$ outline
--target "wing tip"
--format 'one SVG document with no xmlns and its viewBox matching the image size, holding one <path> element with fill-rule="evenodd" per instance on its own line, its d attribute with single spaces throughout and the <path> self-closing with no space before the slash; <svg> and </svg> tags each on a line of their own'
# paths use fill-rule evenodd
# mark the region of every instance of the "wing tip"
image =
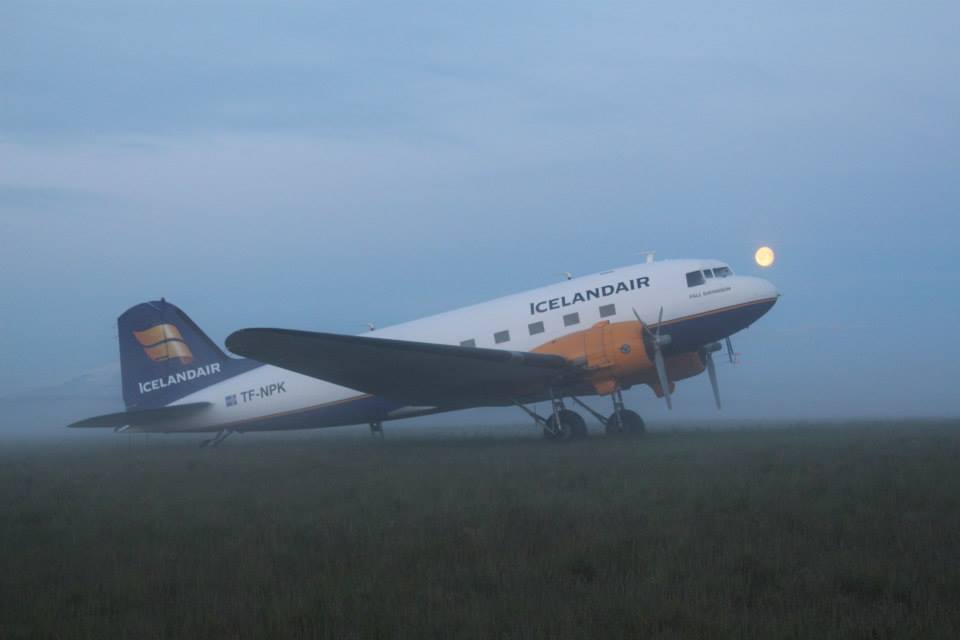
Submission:
<svg viewBox="0 0 960 640">
<path fill-rule="evenodd" d="M 259 327 L 255 328 L 246 328 L 237 330 L 228 335 L 225 341 L 226 348 L 231 352 L 242 357 L 250 357 L 249 350 L 256 339 L 259 336 L 281 333 L 296 333 L 290 330 L 270 328 Z"/>
</svg>

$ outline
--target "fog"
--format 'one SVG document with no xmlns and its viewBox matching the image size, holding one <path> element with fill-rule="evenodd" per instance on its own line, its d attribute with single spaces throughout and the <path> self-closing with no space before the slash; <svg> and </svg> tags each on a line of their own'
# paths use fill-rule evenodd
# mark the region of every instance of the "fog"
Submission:
<svg viewBox="0 0 960 640">
<path fill-rule="evenodd" d="M 658 6 L 599 2 L 580 9 L 554 3 L 345 5 L 204 3 L 203 7 L 22 2 L 0 9 L 0 73 L 4 105 L 0 110 L 0 436 L 79 440 L 101 436 L 64 430 L 65 422 L 121 408 L 115 317 L 135 303 L 164 296 L 182 308 L 219 344 L 235 329 L 261 325 L 356 334 L 369 322 L 384 326 L 552 282 L 567 270 L 579 275 L 643 260 L 639 252 L 656 249 L 658 257 L 710 257 L 725 260 L 742 274 L 761 274 L 750 258 L 761 243 L 774 247 L 779 260 L 763 273 L 784 295 L 770 313 L 734 339 L 741 363 L 719 367 L 724 412 L 714 410 L 706 376 L 680 382 L 671 413 L 644 387 L 626 398 L 652 425 L 712 421 L 957 415 L 956 261 L 960 180 L 960 86 L 955 81 L 957 4 L 808 3 L 792 7 L 751 3 L 721 8 L 708 1 Z M 467 411 L 398 423 L 396 429 L 524 423 L 516 409 Z"/>
</svg>

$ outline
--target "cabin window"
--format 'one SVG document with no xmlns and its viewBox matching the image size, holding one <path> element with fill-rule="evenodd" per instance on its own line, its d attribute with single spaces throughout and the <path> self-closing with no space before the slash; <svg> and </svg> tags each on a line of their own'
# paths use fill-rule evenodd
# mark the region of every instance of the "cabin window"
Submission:
<svg viewBox="0 0 960 640">
<path fill-rule="evenodd" d="M 476 340 L 474 339 L 470 339 L 459 342 L 461 347 L 466 347 L 475 348 L 476 346 Z"/>
<path fill-rule="evenodd" d="M 568 314 L 563 317 L 564 326 L 570 326 L 574 325 L 579 324 L 580 320 L 579 317 L 579 313 L 575 312 L 574 313 Z"/>
<path fill-rule="evenodd" d="M 612 316 L 616 314 L 616 309 L 615 304 L 607 304 L 599 307 L 599 313 L 601 318 Z"/>
<path fill-rule="evenodd" d="M 703 273 L 700 271 L 694 271 L 686 274 L 686 278 L 688 287 L 692 287 L 704 284 L 705 280 Z"/>
<path fill-rule="evenodd" d="M 494 339 L 495 343 L 499 344 L 510 341 L 510 334 L 508 330 L 500 331 L 494 334 Z"/>
<path fill-rule="evenodd" d="M 528 324 L 529 334 L 530 336 L 542 333 L 545 331 L 544 323 L 541 321 L 536 322 Z"/>
<path fill-rule="evenodd" d="M 722 267 L 714 269 L 714 273 L 716 277 L 721 278 L 729 277 L 733 275 L 731 269 L 728 267 Z"/>
</svg>

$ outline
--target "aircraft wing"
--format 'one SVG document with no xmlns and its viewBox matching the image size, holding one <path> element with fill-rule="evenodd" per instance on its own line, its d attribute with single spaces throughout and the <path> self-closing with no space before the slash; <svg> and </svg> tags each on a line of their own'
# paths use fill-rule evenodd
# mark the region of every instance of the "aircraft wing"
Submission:
<svg viewBox="0 0 960 640">
<path fill-rule="evenodd" d="M 346 387 L 385 397 L 408 404 L 447 407 L 483 404 L 506 404 L 510 399 L 541 391 L 571 372 L 571 364 L 561 356 L 494 349 L 464 347 L 370 337 L 265 328 L 239 330 L 226 339 L 227 348 L 237 354 Z"/>
</svg>

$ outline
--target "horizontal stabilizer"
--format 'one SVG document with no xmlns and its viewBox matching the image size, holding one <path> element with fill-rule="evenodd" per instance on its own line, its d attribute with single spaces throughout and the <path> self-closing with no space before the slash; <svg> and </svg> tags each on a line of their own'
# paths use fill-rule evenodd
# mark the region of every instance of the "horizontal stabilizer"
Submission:
<svg viewBox="0 0 960 640">
<path fill-rule="evenodd" d="M 226 342 L 228 349 L 237 354 L 356 390 L 378 395 L 408 404 L 447 407 L 489 403 L 500 404 L 552 384 L 570 371 L 570 363 L 562 356 L 495 349 L 466 347 L 380 338 L 278 329 L 257 328 L 240 330 L 230 335 Z"/>
<path fill-rule="evenodd" d="M 125 426 L 138 426 L 155 424 L 186 417 L 197 413 L 213 405 L 209 402 L 199 402 L 149 409 L 107 414 L 86 419 L 66 425 L 71 428 L 113 428 Z"/>
</svg>

